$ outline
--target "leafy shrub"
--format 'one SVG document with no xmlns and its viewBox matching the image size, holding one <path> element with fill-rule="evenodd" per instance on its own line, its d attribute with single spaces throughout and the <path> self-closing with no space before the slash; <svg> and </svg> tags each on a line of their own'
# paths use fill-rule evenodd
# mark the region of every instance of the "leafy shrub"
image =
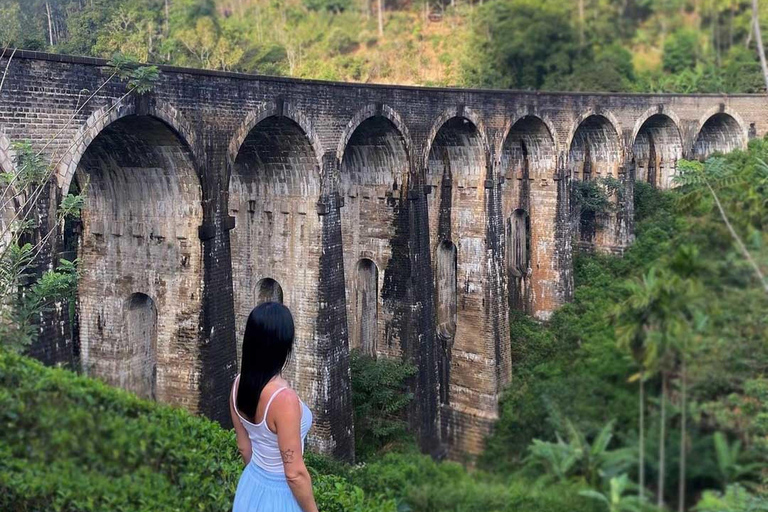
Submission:
<svg viewBox="0 0 768 512">
<path fill-rule="evenodd" d="M 705 491 L 702 496 L 696 507 L 697 512 L 764 512 L 768 511 L 768 497 L 755 495 L 746 490 L 745 488 L 739 485 L 732 485 L 727 488 L 726 493 L 721 493 L 713 491 Z"/>
<path fill-rule="evenodd" d="M 411 444 L 412 439 L 408 433 L 404 415 L 406 407 L 413 397 L 406 387 L 406 380 L 415 374 L 416 368 L 399 360 L 383 358 L 377 359 L 352 351 L 350 359 L 352 382 L 356 445 L 356 453 L 359 459 L 364 460 L 382 449 L 391 448 L 395 445 Z"/>
<path fill-rule="evenodd" d="M 436 462 L 427 456 L 416 454 L 398 454 L 390 453 L 379 459 L 354 469 L 350 474 L 349 479 L 371 495 L 385 495 L 399 498 L 401 509 L 423 512 L 479 512 L 494 511 L 559 512 L 592 512 L 596 510 L 590 500 L 580 497 L 578 492 L 586 488 L 577 484 L 556 484 L 545 487 L 537 486 L 524 478 L 508 479 L 497 475 L 480 472 L 467 472 L 460 464 L 449 462 Z"/>
<path fill-rule="evenodd" d="M 144 401 L 128 393 L 62 369 L 49 369 L 27 358 L 0 350 L 0 506 L 0 510 L 28 511 L 39 510 L 72 511 L 224 511 L 230 509 L 242 465 L 237 450 L 233 431 L 224 430 L 216 423 L 181 410 Z M 339 477 L 326 474 L 335 467 L 320 457 L 308 456 L 308 465 L 320 461 L 321 471 L 315 471 L 316 496 L 323 510 L 394 511 L 394 503 L 386 500 L 367 500 L 361 490 Z"/>
</svg>

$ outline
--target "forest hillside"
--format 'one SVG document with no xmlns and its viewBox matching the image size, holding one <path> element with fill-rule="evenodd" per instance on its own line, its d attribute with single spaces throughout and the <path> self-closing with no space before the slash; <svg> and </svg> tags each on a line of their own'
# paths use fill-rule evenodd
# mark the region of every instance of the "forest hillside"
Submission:
<svg viewBox="0 0 768 512">
<path fill-rule="evenodd" d="M 751 0 L 119 0 L 0 0 L 0 46 L 111 58 L 117 51 L 140 61 L 252 73 L 347 81 L 472 87 L 653 92 L 758 92 L 764 90 L 751 24 Z M 768 2 L 761 2 L 759 19 L 768 27 Z"/>
</svg>

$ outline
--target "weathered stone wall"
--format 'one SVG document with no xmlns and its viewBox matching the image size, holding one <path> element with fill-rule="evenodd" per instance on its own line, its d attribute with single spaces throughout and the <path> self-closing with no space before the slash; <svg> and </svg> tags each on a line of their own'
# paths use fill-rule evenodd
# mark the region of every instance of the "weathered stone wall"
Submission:
<svg viewBox="0 0 768 512">
<path fill-rule="evenodd" d="M 418 367 L 409 419 L 424 450 L 457 457 L 478 452 L 496 417 L 499 396 L 513 371 L 508 322 L 510 309 L 519 309 L 544 319 L 572 295 L 572 240 L 619 253 L 632 240 L 632 178 L 672 187 L 676 161 L 733 149 L 768 131 L 768 103 L 763 96 L 570 94 L 438 89 L 315 82 L 163 67 L 157 87 L 144 96 L 128 95 L 103 61 L 17 51 L 0 95 L 0 164 L 5 170 L 13 165 L 9 142 L 29 140 L 54 162 L 56 187 L 40 211 L 44 218 L 75 182 L 90 189 L 81 229 L 64 229 L 44 260 L 48 266 L 69 247 L 78 246 L 83 276 L 79 287 L 77 345 L 66 322 L 55 315 L 43 322 L 44 335 L 32 353 L 50 363 L 70 361 L 78 349 L 86 372 L 158 399 L 178 404 L 228 423 L 227 396 L 234 376 L 246 315 L 260 301 L 279 298 L 293 310 L 297 326 L 296 352 L 287 375 L 318 415 L 311 441 L 318 449 L 349 458 L 353 454 L 348 355 L 350 345 L 381 357 L 406 357 Z M 602 176 L 617 178 L 626 191 L 615 212 L 598 220 L 593 233 L 582 233 L 571 196 L 574 181 Z"/>
</svg>

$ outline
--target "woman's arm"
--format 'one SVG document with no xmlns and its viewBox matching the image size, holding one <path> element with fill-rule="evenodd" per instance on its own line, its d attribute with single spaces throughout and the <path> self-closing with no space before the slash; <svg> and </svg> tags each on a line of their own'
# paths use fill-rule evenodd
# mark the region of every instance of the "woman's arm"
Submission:
<svg viewBox="0 0 768 512">
<path fill-rule="evenodd" d="M 270 414 L 278 439 L 278 444 L 284 466 L 285 476 L 294 496 L 304 512 L 317 512 L 318 510 L 313 494 L 311 478 L 303 459 L 300 428 L 301 422 L 301 406 L 297 396 L 294 392 L 289 391 L 281 393 L 273 400 L 270 410 Z"/>
<path fill-rule="evenodd" d="M 234 399 L 234 392 L 231 392 L 229 400 L 230 404 L 230 412 L 236 435 L 238 449 L 246 465 L 250 462 L 252 455 L 252 446 L 247 432 L 241 422 L 235 408 Z M 233 385 L 233 391 L 240 380 L 236 379 Z"/>
</svg>

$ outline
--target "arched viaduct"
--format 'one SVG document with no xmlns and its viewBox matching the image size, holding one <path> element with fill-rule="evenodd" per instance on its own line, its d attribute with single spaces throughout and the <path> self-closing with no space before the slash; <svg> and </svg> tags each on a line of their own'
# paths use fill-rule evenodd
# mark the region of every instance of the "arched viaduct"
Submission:
<svg viewBox="0 0 768 512">
<path fill-rule="evenodd" d="M 329 83 L 164 67 L 156 87 L 148 95 L 126 95 L 126 85 L 114 79 L 102 86 L 112 72 L 103 61 L 19 51 L 12 61 L 0 99 L 0 166 L 13 169 L 12 141 L 30 141 L 47 154 L 56 172 L 48 209 L 68 191 L 86 189 L 86 204 L 79 225 L 62 226 L 48 260 L 76 248 L 82 273 L 78 291 L 76 328 L 67 332 L 64 320 L 51 322 L 33 353 L 49 363 L 65 360 L 74 348 L 85 371 L 110 383 L 228 422 L 227 396 L 235 373 L 244 322 L 251 307 L 264 300 L 281 300 L 293 310 L 297 326 L 296 350 L 287 374 L 318 415 L 312 441 L 318 449 L 349 458 L 354 450 L 348 360 L 349 346 L 379 356 L 408 357 L 418 368 L 409 420 L 424 450 L 437 454 L 477 453 L 497 414 L 498 399 L 512 372 L 508 322 L 510 309 L 523 309 L 544 320 L 572 294 L 572 241 L 616 252 L 632 241 L 634 179 L 671 187 L 677 160 L 745 147 L 747 141 L 768 131 L 767 101 L 764 96 L 575 94 L 444 89 Z M 625 191 L 616 212 L 599 219 L 573 219 L 570 195 L 575 181 L 612 177 Z"/>
</svg>

